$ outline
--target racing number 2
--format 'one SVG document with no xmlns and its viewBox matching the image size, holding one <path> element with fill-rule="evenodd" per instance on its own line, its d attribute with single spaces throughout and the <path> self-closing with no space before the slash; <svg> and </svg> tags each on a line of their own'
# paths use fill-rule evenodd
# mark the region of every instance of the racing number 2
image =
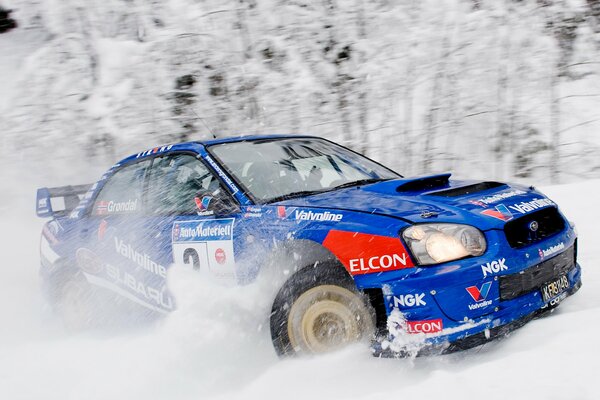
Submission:
<svg viewBox="0 0 600 400">
<path fill-rule="evenodd" d="M 200 269 L 200 258 L 197 251 L 192 248 L 188 248 L 184 250 L 183 255 L 183 263 L 186 264 L 192 264 L 193 271 L 194 270 L 199 271 Z"/>
<path fill-rule="evenodd" d="M 183 243 L 173 243 L 174 262 L 183 264 L 191 267 L 195 271 L 203 272 L 204 271 L 208 272 L 210 268 L 208 257 L 207 243 L 197 242 L 185 242 Z"/>
</svg>

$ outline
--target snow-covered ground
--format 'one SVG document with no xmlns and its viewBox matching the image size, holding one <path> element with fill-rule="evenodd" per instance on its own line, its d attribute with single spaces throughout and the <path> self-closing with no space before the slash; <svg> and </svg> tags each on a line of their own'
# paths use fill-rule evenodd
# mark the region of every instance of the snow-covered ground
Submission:
<svg viewBox="0 0 600 400">
<path fill-rule="evenodd" d="M 31 189 L 31 196 L 1 215 L 0 241 L 2 260 L 0 319 L 0 399 L 190 399 L 194 398 L 289 399 L 324 398 L 330 399 L 457 398 L 476 395 L 491 399 L 521 398 L 570 399 L 597 399 L 597 361 L 600 357 L 597 334 L 600 324 L 600 271 L 596 268 L 600 260 L 595 244 L 600 232 L 600 219 L 597 215 L 597 206 L 600 202 L 600 180 L 579 183 L 543 188 L 577 224 L 580 237 L 580 261 L 584 269 L 583 288 L 548 317 L 531 322 L 505 339 L 463 353 L 410 360 L 374 359 L 365 346 L 359 345 L 331 355 L 295 360 L 278 360 L 271 347 L 264 312 L 267 305 L 258 288 L 251 285 L 227 293 L 204 282 L 195 281 L 189 276 L 177 276 L 174 285 L 183 306 L 160 325 L 124 332 L 67 333 L 44 305 L 39 292 L 37 243 L 41 222 L 34 217 L 33 186 L 20 182 Z"/>
</svg>

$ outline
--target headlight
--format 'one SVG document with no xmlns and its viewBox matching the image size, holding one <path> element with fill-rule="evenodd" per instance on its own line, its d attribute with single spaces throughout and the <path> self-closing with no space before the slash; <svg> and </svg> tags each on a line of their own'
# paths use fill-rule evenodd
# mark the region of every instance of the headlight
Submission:
<svg viewBox="0 0 600 400">
<path fill-rule="evenodd" d="M 476 228 L 468 225 L 452 224 L 422 224 L 408 227 L 403 233 L 403 237 L 408 244 L 414 256 L 420 265 L 427 265 L 445 262 L 455 260 L 469 256 L 478 256 L 483 254 L 486 249 L 486 242 L 483 233 Z"/>
</svg>

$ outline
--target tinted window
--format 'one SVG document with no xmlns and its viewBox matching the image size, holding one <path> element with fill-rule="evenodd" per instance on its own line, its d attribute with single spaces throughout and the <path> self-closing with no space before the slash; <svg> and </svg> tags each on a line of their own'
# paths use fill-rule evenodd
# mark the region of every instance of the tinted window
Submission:
<svg viewBox="0 0 600 400">
<path fill-rule="evenodd" d="M 149 177 L 147 200 L 147 209 L 149 214 L 196 214 L 198 210 L 196 197 L 201 198 L 203 193 L 211 193 L 219 188 L 219 182 L 203 163 L 192 155 L 179 154 L 177 155 L 155 158 Z"/>
<path fill-rule="evenodd" d="M 131 165 L 127 166 L 119 170 L 111 176 L 102 189 L 96 199 L 92 213 L 94 215 L 124 214 L 133 213 L 140 211 L 142 206 L 142 196 L 145 172 L 150 164 L 151 160 L 147 160 Z"/>
</svg>

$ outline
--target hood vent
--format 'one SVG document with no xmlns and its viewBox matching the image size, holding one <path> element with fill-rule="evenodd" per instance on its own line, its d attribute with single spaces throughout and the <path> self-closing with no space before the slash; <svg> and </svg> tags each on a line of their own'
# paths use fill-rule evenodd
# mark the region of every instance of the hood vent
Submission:
<svg viewBox="0 0 600 400">
<path fill-rule="evenodd" d="M 506 185 L 502 183 L 488 181 L 461 187 L 431 193 L 427 194 L 431 196 L 452 197 L 460 197 L 469 195 L 483 191 L 500 187 Z"/>
<path fill-rule="evenodd" d="M 399 185 L 396 189 L 397 192 L 409 192 L 424 191 L 443 187 L 448 185 L 449 181 L 450 173 L 445 174 L 433 175 L 408 179 L 404 182 Z"/>
</svg>

